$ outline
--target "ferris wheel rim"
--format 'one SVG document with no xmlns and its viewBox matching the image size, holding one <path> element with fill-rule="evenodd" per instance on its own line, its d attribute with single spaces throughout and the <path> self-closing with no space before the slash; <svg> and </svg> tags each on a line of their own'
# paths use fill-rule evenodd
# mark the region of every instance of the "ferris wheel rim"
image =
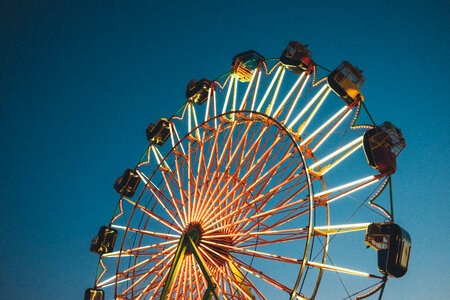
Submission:
<svg viewBox="0 0 450 300">
<path fill-rule="evenodd" d="M 310 176 L 304 156 L 303 152 L 292 134 L 283 123 L 264 113 L 250 110 L 237 110 L 223 113 L 217 115 L 209 118 L 194 128 L 186 134 L 169 150 L 160 163 L 154 170 L 152 174 L 148 177 L 150 181 L 161 165 L 163 165 L 166 160 L 171 154 L 176 147 L 190 135 L 203 126 L 208 123 L 215 120 L 219 120 L 224 117 L 232 115 L 245 114 L 251 118 L 240 121 L 243 123 L 256 123 L 265 122 L 275 124 L 276 128 L 286 136 L 295 148 L 296 152 L 301 158 L 303 166 L 302 168 L 305 173 L 305 175 L 307 182 L 308 195 L 313 195 L 313 189 Z M 312 215 L 314 201 L 312 197 L 308 197 L 308 222 L 307 229 L 308 235 L 306 239 L 305 250 L 299 253 L 303 253 L 301 260 L 302 260 L 302 265 L 297 276 L 299 280 L 302 276 L 307 258 L 309 248 L 312 237 L 312 233 L 313 213 Z M 119 265 L 123 251 L 123 247 L 130 223 L 141 198 L 143 192 L 142 191 L 129 218 L 121 245 L 117 264 L 116 275 L 119 271 Z M 295 295 L 298 284 L 292 289 L 293 295 Z M 117 298 L 117 284 L 118 278 L 116 278 L 115 292 Z M 231 126 L 231 122 L 227 124 Z"/>
</svg>

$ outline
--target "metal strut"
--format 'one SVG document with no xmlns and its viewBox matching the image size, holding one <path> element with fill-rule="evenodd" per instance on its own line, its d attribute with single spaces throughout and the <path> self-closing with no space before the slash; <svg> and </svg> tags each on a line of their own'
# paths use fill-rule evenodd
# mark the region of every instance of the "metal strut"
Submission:
<svg viewBox="0 0 450 300">
<path fill-rule="evenodd" d="M 220 300 L 216 292 L 216 284 L 212 280 L 205 263 L 199 252 L 197 247 L 193 239 L 198 240 L 198 236 L 194 233 L 189 232 L 182 235 L 178 244 L 177 250 L 166 280 L 164 286 L 160 299 L 164 300 L 168 299 L 168 295 L 171 289 L 173 283 L 178 272 L 179 268 L 187 250 L 193 254 L 200 268 L 207 283 L 207 288 L 203 297 L 203 300 L 210 300 L 213 296 L 216 300 Z M 194 235 L 193 237 L 190 235 Z"/>
</svg>

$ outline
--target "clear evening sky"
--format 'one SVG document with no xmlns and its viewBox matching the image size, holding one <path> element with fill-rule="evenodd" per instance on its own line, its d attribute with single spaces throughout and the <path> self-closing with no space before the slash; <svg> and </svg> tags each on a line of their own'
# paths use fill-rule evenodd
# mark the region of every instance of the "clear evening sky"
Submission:
<svg viewBox="0 0 450 300">
<path fill-rule="evenodd" d="M 412 251 L 408 273 L 401 279 L 389 280 L 383 299 L 446 299 L 450 293 L 449 237 L 446 231 L 450 224 L 448 187 L 449 181 L 449 86 L 448 82 L 449 58 L 450 1 L 166 1 L 4 1 L 0 6 L 0 173 L 0 258 L 1 299 L 82 299 L 84 290 L 93 284 L 98 258 L 89 251 L 89 244 L 99 227 L 109 221 L 118 197 L 112 187 L 114 180 L 126 168 L 135 165 L 148 143 L 144 134 L 148 123 L 172 114 L 183 103 L 186 84 L 192 78 L 214 78 L 229 70 L 234 54 L 253 49 L 267 57 L 278 57 L 289 41 L 296 40 L 309 45 L 314 60 L 332 70 L 343 60 L 348 60 L 363 69 L 366 80 L 362 92 L 373 117 L 379 122 L 389 120 L 402 129 L 407 145 L 398 158 L 398 171 L 394 176 L 395 220 L 410 232 L 412 239 Z"/>
</svg>

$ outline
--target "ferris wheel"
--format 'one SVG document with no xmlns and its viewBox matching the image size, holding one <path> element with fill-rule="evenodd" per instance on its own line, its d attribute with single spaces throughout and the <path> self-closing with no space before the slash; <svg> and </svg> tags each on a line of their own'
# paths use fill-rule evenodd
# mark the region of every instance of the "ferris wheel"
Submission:
<svg viewBox="0 0 450 300">
<path fill-rule="evenodd" d="M 215 80 L 193 80 L 187 84 L 186 102 L 174 115 L 150 124 L 145 133 L 150 143 L 136 167 L 127 169 L 115 182 L 114 187 L 120 196 L 114 215 L 107 226 L 102 226 L 91 244 L 91 251 L 100 255 L 94 287 L 85 291 L 85 300 L 129 299 L 320 299 L 322 290 L 337 280 L 342 286 L 343 296 L 336 291 L 336 299 L 358 299 L 382 292 L 388 277 L 401 277 L 407 272 L 411 240 L 408 233 L 394 222 L 392 211 L 392 192 L 389 198 L 391 206 L 389 210 L 379 196 L 386 186 L 391 187 L 391 176 L 396 170 L 396 157 L 406 145 L 401 131 L 389 122 L 376 124 L 365 107 L 361 90 L 364 80 L 360 70 L 346 61 L 331 72 L 315 63 L 308 48 L 299 42 L 290 42 L 278 59 L 266 59 L 255 51 L 247 51 L 236 56 L 232 62 L 231 71 Z M 370 120 L 371 125 L 356 125 L 361 110 Z"/>
</svg>

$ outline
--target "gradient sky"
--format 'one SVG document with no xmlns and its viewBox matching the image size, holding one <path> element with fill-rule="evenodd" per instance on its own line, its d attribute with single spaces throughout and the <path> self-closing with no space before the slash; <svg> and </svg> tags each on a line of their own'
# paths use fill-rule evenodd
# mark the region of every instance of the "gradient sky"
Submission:
<svg viewBox="0 0 450 300">
<path fill-rule="evenodd" d="M 449 182 L 449 86 L 447 82 L 450 65 L 449 56 L 450 2 L 445 1 L 166 1 L 46 1 L 3 0 L 0 6 L 0 172 L 0 258 L 0 281 L 3 288 L 1 299 L 82 299 L 84 290 L 93 283 L 98 258 L 89 252 L 89 243 L 101 224 L 108 223 L 118 197 L 112 187 L 114 180 L 127 167 L 135 165 L 147 144 L 145 129 L 149 123 L 163 116 L 169 116 L 183 103 L 186 83 L 193 78 L 213 78 L 228 71 L 234 54 L 253 49 L 267 57 L 278 57 L 288 41 L 297 40 L 308 45 L 318 63 L 332 70 L 343 60 L 348 60 L 363 69 L 366 80 L 362 91 L 371 114 L 379 122 L 389 120 L 402 129 L 408 145 L 398 158 L 398 172 L 393 176 L 396 221 L 410 232 L 413 244 L 409 271 L 403 278 L 389 281 L 383 299 L 445 299 L 450 293 L 449 237 L 444 228 L 450 227 L 448 186 Z"/>
</svg>

